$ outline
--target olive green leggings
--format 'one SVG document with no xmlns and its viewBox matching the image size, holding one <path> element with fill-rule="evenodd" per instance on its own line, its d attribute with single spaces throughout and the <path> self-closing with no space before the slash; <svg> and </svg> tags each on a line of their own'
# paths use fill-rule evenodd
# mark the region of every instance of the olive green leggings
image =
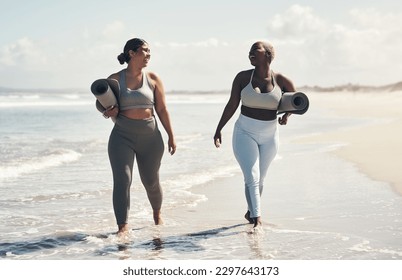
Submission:
<svg viewBox="0 0 402 280">
<path fill-rule="evenodd" d="M 113 206 L 117 224 L 126 224 L 128 221 L 128 212 L 130 208 L 130 188 L 132 181 L 134 160 L 136 157 L 140 178 L 146 190 L 148 198 L 153 210 L 160 210 L 162 202 L 162 191 L 159 180 L 159 170 L 164 149 L 164 145 L 162 137 L 154 117 L 143 120 L 138 120 L 130 119 L 120 114 L 117 118 L 109 139 L 108 150 L 113 176 Z"/>
</svg>

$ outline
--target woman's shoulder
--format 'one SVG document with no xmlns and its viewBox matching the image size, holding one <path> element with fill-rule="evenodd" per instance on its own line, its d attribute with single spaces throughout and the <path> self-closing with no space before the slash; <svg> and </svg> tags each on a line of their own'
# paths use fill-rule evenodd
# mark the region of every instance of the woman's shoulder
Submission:
<svg viewBox="0 0 402 280">
<path fill-rule="evenodd" d="M 148 80 L 153 87 L 157 86 L 158 84 L 162 84 L 162 81 L 160 77 L 157 73 L 151 71 L 147 71 L 146 73 L 145 71 L 146 77 L 147 75 Z"/>
<path fill-rule="evenodd" d="M 149 79 L 156 81 L 160 79 L 159 75 L 157 73 L 150 71 L 149 71 L 145 72 L 145 73 Z"/>
<path fill-rule="evenodd" d="M 236 80 L 243 83 L 243 82 L 247 82 L 247 84 L 250 80 L 253 69 L 250 69 L 241 71 L 236 75 L 235 80 Z"/>
<path fill-rule="evenodd" d="M 285 91 L 295 91 L 295 89 L 292 81 L 287 77 L 281 73 L 274 72 L 274 75 L 276 83 Z"/>
<path fill-rule="evenodd" d="M 245 70 L 238 72 L 233 81 L 232 88 L 232 89 L 236 89 L 240 92 L 250 81 L 251 76 L 253 69 L 248 69 L 250 70 Z"/>
<path fill-rule="evenodd" d="M 274 71 L 271 72 L 274 74 L 275 79 L 285 79 L 286 78 L 282 73 Z"/>
<path fill-rule="evenodd" d="M 254 69 L 246 69 L 248 70 L 243 70 L 238 73 L 237 76 L 242 77 L 250 77 Z"/>
<path fill-rule="evenodd" d="M 112 79 L 119 80 L 120 74 L 120 73 L 124 71 L 124 70 L 124 69 L 117 72 L 110 75 L 109 75 L 108 79 Z"/>
<path fill-rule="evenodd" d="M 152 90 L 154 90 L 157 88 L 161 89 L 163 88 L 163 84 L 161 79 L 157 73 L 150 71 L 146 71 L 148 72 L 144 72 L 147 78 L 149 84 Z"/>
</svg>

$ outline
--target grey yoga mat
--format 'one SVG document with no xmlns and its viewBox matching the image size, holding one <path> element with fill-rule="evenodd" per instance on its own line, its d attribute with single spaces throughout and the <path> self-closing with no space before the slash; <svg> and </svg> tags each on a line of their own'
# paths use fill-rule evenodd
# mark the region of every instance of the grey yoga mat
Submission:
<svg viewBox="0 0 402 280">
<path fill-rule="evenodd" d="M 99 79 L 95 81 L 94 81 L 91 86 L 91 90 L 92 92 L 104 108 L 107 108 L 113 105 L 117 105 L 118 103 L 116 96 L 118 96 L 119 92 L 119 84 L 117 80 L 111 79 Z"/>
<path fill-rule="evenodd" d="M 91 91 L 97 99 L 99 102 L 105 109 L 111 106 L 118 105 L 118 100 L 119 99 L 115 98 L 119 96 L 119 84 L 117 80 L 111 79 L 98 79 L 93 82 L 91 86 Z M 115 122 L 115 118 L 111 117 L 112 121 Z"/>
<path fill-rule="evenodd" d="M 307 96 L 303 93 L 301 92 L 285 92 L 282 96 L 278 109 L 278 114 L 284 113 L 288 112 L 294 114 L 303 114 L 308 110 L 309 106 L 309 100 Z"/>
</svg>

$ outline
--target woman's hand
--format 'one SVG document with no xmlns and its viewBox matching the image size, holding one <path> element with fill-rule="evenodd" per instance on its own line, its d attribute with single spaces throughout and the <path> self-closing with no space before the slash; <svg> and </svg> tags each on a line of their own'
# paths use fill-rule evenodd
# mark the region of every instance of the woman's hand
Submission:
<svg viewBox="0 0 402 280">
<path fill-rule="evenodd" d="M 214 143 L 217 148 L 219 148 L 222 142 L 222 139 L 221 132 L 216 132 L 214 136 Z"/>
<path fill-rule="evenodd" d="M 169 137 L 168 144 L 168 149 L 170 154 L 173 155 L 175 153 L 176 149 L 176 143 L 174 139 L 170 138 Z"/>
<path fill-rule="evenodd" d="M 286 125 L 289 117 L 291 114 L 292 113 L 285 113 L 283 116 L 278 119 L 279 124 L 282 125 Z"/>
<path fill-rule="evenodd" d="M 119 111 L 118 106 L 114 105 L 107 107 L 106 109 L 103 113 L 103 116 L 106 118 L 112 117 L 116 117 L 118 115 Z"/>
</svg>

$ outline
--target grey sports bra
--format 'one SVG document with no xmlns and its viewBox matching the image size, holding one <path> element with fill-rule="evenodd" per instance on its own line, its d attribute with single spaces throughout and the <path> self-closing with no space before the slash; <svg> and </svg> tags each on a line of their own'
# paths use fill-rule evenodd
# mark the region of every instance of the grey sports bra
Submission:
<svg viewBox="0 0 402 280">
<path fill-rule="evenodd" d="M 280 101 L 282 96 L 282 91 L 275 81 L 273 73 L 272 72 L 272 77 L 274 86 L 273 90 L 267 93 L 260 93 L 256 92 L 252 85 L 252 80 L 254 73 L 254 69 L 251 75 L 250 81 L 247 86 L 242 89 L 241 94 L 242 105 L 247 106 L 245 107 L 260 109 L 277 110 Z"/>
<path fill-rule="evenodd" d="M 143 71 L 142 83 L 141 87 L 135 90 L 129 89 L 126 84 L 126 69 L 120 72 L 119 79 L 120 87 L 119 106 L 121 111 L 134 108 L 153 108 L 154 104 L 154 96 L 151 84 L 149 83 L 147 75 Z"/>
</svg>

